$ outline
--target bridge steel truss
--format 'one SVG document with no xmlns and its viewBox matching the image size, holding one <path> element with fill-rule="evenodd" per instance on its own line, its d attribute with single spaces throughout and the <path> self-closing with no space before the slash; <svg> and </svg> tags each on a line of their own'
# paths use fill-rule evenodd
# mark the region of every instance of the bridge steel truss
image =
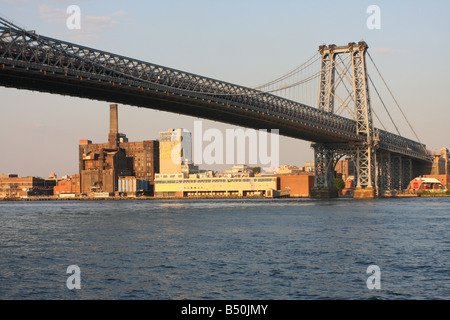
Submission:
<svg viewBox="0 0 450 320">
<path fill-rule="evenodd" d="M 375 147 L 423 162 L 430 161 L 423 144 L 379 129 L 373 129 L 365 71 L 364 50 L 354 44 L 354 93 L 359 112 L 357 119 L 349 119 L 333 113 L 331 107 L 334 80 L 328 77 L 333 77 L 334 54 L 329 58 L 327 72 L 323 72 L 321 80 L 321 95 L 325 102 L 315 108 L 265 92 L 134 59 L 36 34 L 18 27 L 0 17 L 0 85 L 8 87 L 54 93 L 138 106 L 203 118 L 255 129 L 278 129 L 282 135 L 314 142 L 314 149 L 325 148 L 331 144 L 347 144 L 349 150 L 358 150 L 356 161 L 359 167 L 358 186 L 369 187 L 373 185 L 374 163 L 373 156 Z M 316 160 L 320 158 L 322 162 L 317 164 L 321 168 L 316 175 L 316 184 L 320 189 L 329 183 L 325 173 L 331 166 L 327 156 L 323 152 Z M 322 85 L 322 79 L 328 83 Z"/>
<path fill-rule="evenodd" d="M 227 122 L 257 129 L 279 129 L 281 134 L 310 141 L 358 141 L 362 138 L 356 134 L 356 125 L 352 120 L 322 111 L 312 107 L 257 90 L 173 69 L 43 36 L 0 23 L 0 84 L 6 86 L 78 96 L 110 101 L 126 91 L 127 99 L 136 98 L 135 105 Z M 94 88 L 104 92 L 108 91 L 105 97 L 91 92 Z M 40 84 L 47 82 L 45 86 Z"/>
<path fill-rule="evenodd" d="M 358 161 L 363 161 L 365 156 L 364 151 L 367 146 L 365 143 L 339 143 L 335 144 L 313 143 L 312 146 L 314 150 L 315 158 L 315 182 L 313 192 L 317 198 L 328 198 L 337 197 L 337 191 L 334 185 L 334 169 L 338 161 L 345 156 L 355 164 L 356 172 L 356 176 L 360 174 L 358 170 L 362 168 L 369 168 L 368 164 L 364 164 L 358 168 Z M 391 196 L 404 191 L 408 186 L 413 177 L 413 167 L 415 160 L 411 157 L 388 151 L 379 148 L 374 154 L 374 164 L 370 169 L 373 170 L 374 182 L 372 186 L 373 190 L 368 191 L 363 189 L 359 196 L 362 198 L 370 198 L 376 196 Z M 422 164 L 416 162 L 419 166 Z"/>
<path fill-rule="evenodd" d="M 413 162 L 414 156 L 403 153 L 403 148 L 392 148 L 390 141 L 395 140 L 399 141 L 404 139 L 373 127 L 373 123 L 365 56 L 368 46 L 364 41 L 357 44 L 351 42 L 346 46 L 319 46 L 319 52 L 322 58 L 319 92 L 318 108 L 332 113 L 336 111 L 334 105 L 337 83 L 335 74 L 337 69 L 336 57 L 340 54 L 349 54 L 352 73 L 351 83 L 354 91 L 350 95 L 353 100 L 357 134 L 364 138 L 362 142 L 348 142 L 343 144 L 325 143 L 312 143 L 315 154 L 315 184 L 312 192 L 315 197 L 320 198 L 337 197 L 337 191 L 334 185 L 334 169 L 338 160 L 344 156 L 349 157 L 354 162 L 356 170 L 356 182 L 355 197 L 370 198 L 379 195 L 387 195 L 402 191 L 407 188 L 413 177 Z M 428 153 L 425 160 L 430 160 Z M 427 150 L 422 144 L 423 151 Z M 403 146 L 408 150 L 409 146 Z M 342 103 L 346 101 L 339 99 Z"/>
</svg>

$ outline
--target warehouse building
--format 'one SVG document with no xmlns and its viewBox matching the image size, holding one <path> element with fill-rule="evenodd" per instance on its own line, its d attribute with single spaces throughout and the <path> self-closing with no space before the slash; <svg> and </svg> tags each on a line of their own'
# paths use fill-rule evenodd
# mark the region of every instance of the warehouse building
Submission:
<svg viewBox="0 0 450 320">
<path fill-rule="evenodd" d="M 231 178 L 206 176 L 199 174 L 191 174 L 187 177 L 182 173 L 176 174 L 157 174 L 155 180 L 155 197 L 246 197 L 264 197 L 268 196 L 272 197 L 273 190 L 278 190 L 278 181 L 277 177 L 241 177 Z"/>
<path fill-rule="evenodd" d="M 144 141 L 140 142 L 129 142 L 125 134 L 118 132 L 118 108 L 117 104 L 110 104 L 110 130 L 108 136 L 108 143 L 94 144 L 89 140 L 80 140 L 79 149 L 79 157 L 80 189 L 81 193 L 87 194 L 98 193 L 105 193 L 114 194 L 119 191 L 119 177 L 125 176 L 128 177 L 132 176 L 138 179 L 147 181 L 146 193 L 152 194 L 153 190 L 155 173 L 159 172 L 159 142 L 155 140 Z"/>
<path fill-rule="evenodd" d="M 37 177 L 19 177 L 16 175 L 2 175 L 3 178 L 0 177 L 0 198 L 17 198 L 40 197 L 45 197 L 53 195 L 53 189 L 56 184 L 56 179 L 45 179 Z"/>
<path fill-rule="evenodd" d="M 53 190 L 53 192 L 54 196 L 61 197 L 69 197 L 69 195 L 75 197 L 76 195 L 81 193 L 80 182 L 80 176 L 81 175 L 78 174 L 59 180 Z"/>
<path fill-rule="evenodd" d="M 148 194 L 148 181 L 144 179 L 137 179 L 137 178 L 133 176 L 128 176 L 130 177 L 119 177 L 118 184 L 118 191 L 120 196 L 133 197 Z"/>
</svg>

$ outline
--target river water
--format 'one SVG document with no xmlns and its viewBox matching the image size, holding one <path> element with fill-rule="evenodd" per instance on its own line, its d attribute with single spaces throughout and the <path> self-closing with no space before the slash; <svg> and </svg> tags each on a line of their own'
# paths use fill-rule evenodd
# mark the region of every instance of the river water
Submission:
<svg viewBox="0 0 450 320">
<path fill-rule="evenodd" d="M 450 299 L 450 198 L 409 198 L 366 200 L 344 199 L 325 200 L 297 199 L 253 200 L 118 201 L 0 202 L 0 299 L 146 299 L 151 300 L 206 299 L 283 300 L 318 299 Z M 82 289 L 68 289 L 67 279 L 73 275 L 66 270 L 71 265 L 79 266 L 78 279 Z M 381 289 L 369 289 L 367 267 L 377 265 L 380 271 L 376 276 Z"/>
</svg>

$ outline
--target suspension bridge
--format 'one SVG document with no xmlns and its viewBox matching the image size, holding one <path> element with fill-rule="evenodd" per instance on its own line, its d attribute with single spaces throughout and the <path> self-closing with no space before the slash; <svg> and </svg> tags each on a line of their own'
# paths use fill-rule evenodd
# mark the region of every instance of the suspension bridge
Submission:
<svg viewBox="0 0 450 320">
<path fill-rule="evenodd" d="M 410 126 L 416 137 L 415 141 L 401 135 L 396 124 L 367 71 L 367 56 L 374 65 L 380 78 L 392 94 L 369 53 L 367 44 L 363 41 L 342 46 L 322 45 L 316 54 L 295 69 L 269 82 L 250 88 L 83 46 L 41 35 L 24 29 L 0 17 L 0 85 L 10 87 L 132 105 L 207 119 L 255 129 L 278 129 L 280 135 L 310 141 L 314 150 L 315 172 L 315 185 L 311 195 L 317 198 L 337 197 L 337 191 L 334 186 L 334 168 L 337 161 L 345 155 L 354 161 L 356 169 L 356 180 L 355 197 L 370 198 L 406 188 L 410 180 L 431 165 L 431 155 Z M 395 128 L 396 133 L 389 132 L 373 110 L 369 90 L 371 84 Z M 374 127 L 373 114 L 380 123 L 383 129 Z M 395 106 L 405 115 L 394 97 Z"/>
</svg>

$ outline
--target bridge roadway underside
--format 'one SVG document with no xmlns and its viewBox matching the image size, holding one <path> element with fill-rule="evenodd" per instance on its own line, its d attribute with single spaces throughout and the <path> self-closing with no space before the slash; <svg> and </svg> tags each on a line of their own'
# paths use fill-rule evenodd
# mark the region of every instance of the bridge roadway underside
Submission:
<svg viewBox="0 0 450 320">
<path fill-rule="evenodd" d="M 155 90 L 147 90 L 142 91 L 135 87 L 98 81 L 98 80 L 81 79 L 69 76 L 54 75 L 50 73 L 36 72 L 19 68 L 8 68 L 0 69 L 0 85 L 2 86 L 64 95 L 147 108 L 201 118 L 253 129 L 278 129 L 280 135 L 304 140 L 312 142 L 343 143 L 355 141 L 352 137 L 327 131 L 311 124 L 294 122 L 271 115 L 264 114 L 260 112 L 235 106 L 228 107 L 227 105 L 211 102 L 205 99 L 197 99 L 183 95 L 179 95 Z"/>
<path fill-rule="evenodd" d="M 327 145 L 337 144 L 350 146 L 361 141 L 353 137 L 332 132 L 306 121 L 294 121 L 254 110 L 250 107 L 234 105 L 231 101 L 229 105 L 222 103 L 216 103 L 205 98 L 194 98 L 190 96 L 171 93 L 154 89 L 147 89 L 143 90 L 139 88 L 121 84 L 75 77 L 33 71 L 20 68 L 5 67 L 0 69 L 0 86 L 71 96 L 147 108 L 226 123 L 236 126 L 255 129 L 278 129 L 280 135 Z M 403 188 L 412 177 L 429 171 L 427 162 L 412 158 L 409 167 L 409 174 L 405 174 L 403 179 L 395 176 L 391 169 L 385 169 L 386 190 L 401 189 L 394 186 L 393 181 L 400 181 L 406 178 L 402 184 Z M 327 187 L 318 189 L 317 198 L 338 196 L 332 184 Z M 390 158 L 408 159 L 408 156 L 386 151 L 390 154 Z M 328 179 L 331 183 L 334 179 Z"/>
</svg>

